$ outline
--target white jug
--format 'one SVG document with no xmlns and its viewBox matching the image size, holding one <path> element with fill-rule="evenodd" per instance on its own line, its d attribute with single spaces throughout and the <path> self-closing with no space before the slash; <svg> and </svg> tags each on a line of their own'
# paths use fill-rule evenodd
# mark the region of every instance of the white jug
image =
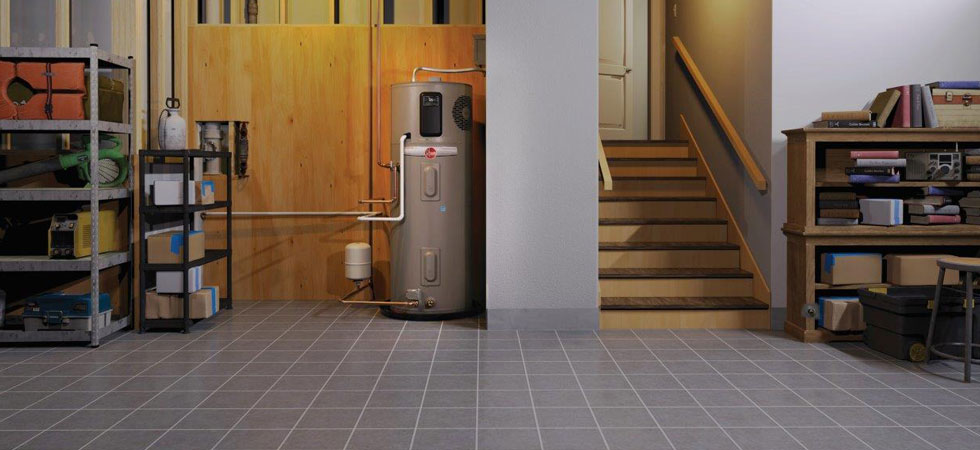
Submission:
<svg viewBox="0 0 980 450">
<path fill-rule="evenodd" d="M 166 101 L 166 108 L 161 111 L 158 123 L 158 129 L 159 147 L 163 150 L 182 150 L 186 149 L 187 129 L 185 120 L 179 115 L 180 101 L 176 98 L 168 98 Z"/>
</svg>

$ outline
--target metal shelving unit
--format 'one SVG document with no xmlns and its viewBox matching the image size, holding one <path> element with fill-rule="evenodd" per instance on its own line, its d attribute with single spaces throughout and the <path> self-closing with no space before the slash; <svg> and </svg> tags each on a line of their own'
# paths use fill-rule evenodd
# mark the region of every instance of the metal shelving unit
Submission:
<svg viewBox="0 0 980 450">
<path fill-rule="evenodd" d="M 0 188 L 0 201 L 29 201 L 33 202 L 56 201 L 88 202 L 92 215 L 91 239 L 92 257 L 69 260 L 51 259 L 47 256 L 0 256 L 0 272 L 89 272 L 93 331 L 29 331 L 4 329 L 0 330 L 0 342 L 51 342 L 88 341 L 91 346 L 98 346 L 102 338 L 130 326 L 133 307 L 133 200 L 132 190 L 134 178 L 130 175 L 126 188 L 101 189 L 96 181 L 86 188 Z M 0 133 L 88 133 L 91 142 L 89 168 L 91 174 L 98 174 L 99 133 L 107 133 L 131 135 L 135 112 L 132 103 L 135 64 L 133 59 L 110 54 L 93 45 L 86 48 L 52 48 L 0 47 L 0 59 L 8 61 L 28 61 L 32 60 L 84 62 L 89 73 L 89 120 L 0 120 Z M 108 326 L 100 328 L 96 326 L 100 291 L 99 271 L 124 264 L 128 264 L 127 315 L 111 321 Z M 100 69 L 121 69 L 127 72 L 127 97 L 128 123 L 113 123 L 99 120 L 98 73 Z M 129 216 L 128 233 L 129 249 L 123 252 L 99 253 L 99 212 L 101 201 L 127 200 Z M 127 141 L 127 156 L 132 157 L 131 136 Z"/>
<path fill-rule="evenodd" d="M 220 309 L 233 309 L 232 266 L 232 183 L 232 152 L 208 152 L 197 150 L 140 150 L 139 155 L 139 166 L 140 186 L 145 186 L 145 176 L 149 168 L 148 159 L 167 158 L 180 158 L 182 166 L 183 205 L 154 206 L 146 194 L 141 190 L 140 229 L 140 331 L 144 332 L 149 329 L 181 329 L 185 334 L 195 323 L 190 317 L 190 303 L 189 280 L 186 274 L 187 270 L 221 260 L 226 260 L 226 297 L 220 299 Z M 150 264 L 147 260 L 147 217 L 154 215 L 180 215 L 184 242 L 189 242 L 189 236 L 193 214 L 216 209 L 226 209 L 226 244 L 224 249 L 205 249 L 205 257 L 189 262 L 189 252 L 186 247 L 182 253 L 182 262 L 177 264 Z M 183 272 L 183 318 L 165 319 L 145 319 L 147 282 L 148 275 L 159 271 L 170 271 Z M 209 204 L 188 204 L 194 193 L 190 192 L 187 185 L 191 179 L 192 161 L 196 158 L 220 158 L 223 166 L 226 186 L 226 199 Z"/>
</svg>

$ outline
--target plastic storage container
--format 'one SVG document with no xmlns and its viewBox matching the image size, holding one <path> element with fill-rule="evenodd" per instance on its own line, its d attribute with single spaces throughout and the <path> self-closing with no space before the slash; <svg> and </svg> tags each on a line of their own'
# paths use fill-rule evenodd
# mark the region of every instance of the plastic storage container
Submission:
<svg viewBox="0 0 980 450">
<path fill-rule="evenodd" d="M 917 362 L 925 360 L 926 354 L 924 345 L 931 315 L 931 305 L 935 290 L 935 286 L 923 286 L 919 287 L 893 287 L 881 292 L 864 289 L 858 291 L 867 328 L 864 335 L 866 344 L 873 349 L 893 357 Z M 942 292 L 944 303 L 937 320 L 937 327 L 934 342 L 962 341 L 964 326 L 962 300 L 965 296 L 955 287 L 944 287 Z M 974 342 L 979 335 L 976 311 L 974 317 Z M 975 357 L 980 357 L 980 349 L 974 351 Z"/>
</svg>

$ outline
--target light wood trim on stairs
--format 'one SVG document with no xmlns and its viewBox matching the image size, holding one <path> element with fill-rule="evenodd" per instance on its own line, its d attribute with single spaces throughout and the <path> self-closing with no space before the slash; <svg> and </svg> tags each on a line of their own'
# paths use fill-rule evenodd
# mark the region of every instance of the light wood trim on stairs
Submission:
<svg viewBox="0 0 980 450">
<path fill-rule="evenodd" d="M 768 190 L 768 183 L 764 175 L 752 157 L 747 147 L 732 123 L 695 62 L 679 37 L 675 36 L 672 39 L 673 45 L 687 68 L 691 76 L 724 132 L 757 189 L 762 192 Z"/>
<path fill-rule="evenodd" d="M 719 217 L 727 218 L 728 234 L 728 240 L 740 247 L 739 255 L 741 268 L 753 274 L 753 296 L 763 302 L 771 305 L 771 291 L 733 214 L 719 187 L 715 178 L 707 164 L 704 156 L 683 114 L 679 116 L 684 130 L 687 135 L 690 147 L 698 157 L 698 174 L 707 177 L 706 192 L 707 196 L 716 198 L 716 209 Z"/>
<path fill-rule="evenodd" d="M 597 140 L 598 158 L 601 177 L 603 181 L 603 189 L 606 191 L 613 191 L 613 180 L 609 166 L 608 160 L 606 156 L 603 144 L 601 138 Z"/>
</svg>

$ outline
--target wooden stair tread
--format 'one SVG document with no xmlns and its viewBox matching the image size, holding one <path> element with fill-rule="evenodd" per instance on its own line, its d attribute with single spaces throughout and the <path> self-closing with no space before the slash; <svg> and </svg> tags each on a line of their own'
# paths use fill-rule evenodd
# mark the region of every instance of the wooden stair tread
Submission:
<svg viewBox="0 0 980 450">
<path fill-rule="evenodd" d="M 599 202 L 681 202 L 685 201 L 690 202 L 714 202 L 717 200 L 713 197 L 701 196 L 676 196 L 672 197 L 668 196 L 646 196 L 615 195 L 611 196 L 599 197 Z"/>
<path fill-rule="evenodd" d="M 736 268 L 599 268 L 599 278 L 612 279 L 657 278 L 665 278 L 669 279 L 678 278 L 724 278 L 728 279 L 735 278 L 752 278 L 752 273 Z"/>
<path fill-rule="evenodd" d="M 696 162 L 698 158 L 690 157 L 607 157 L 607 162 Z"/>
<path fill-rule="evenodd" d="M 690 225 L 723 225 L 727 224 L 727 220 L 714 218 L 601 218 L 598 225 Z"/>
<path fill-rule="evenodd" d="M 745 309 L 754 310 L 764 310 L 769 308 L 766 303 L 751 297 L 601 297 L 601 310 L 741 310 Z"/>
<path fill-rule="evenodd" d="M 739 250 L 739 245 L 725 242 L 599 242 L 599 250 Z"/>
<path fill-rule="evenodd" d="M 614 182 L 619 181 L 644 181 L 648 180 L 665 181 L 703 181 L 707 178 L 703 176 L 668 176 L 627 176 L 613 177 Z"/>
<path fill-rule="evenodd" d="M 641 146 L 654 147 L 672 147 L 685 146 L 689 145 L 689 141 L 684 140 L 617 140 L 615 141 L 602 141 L 603 147 L 637 147 Z"/>
</svg>

